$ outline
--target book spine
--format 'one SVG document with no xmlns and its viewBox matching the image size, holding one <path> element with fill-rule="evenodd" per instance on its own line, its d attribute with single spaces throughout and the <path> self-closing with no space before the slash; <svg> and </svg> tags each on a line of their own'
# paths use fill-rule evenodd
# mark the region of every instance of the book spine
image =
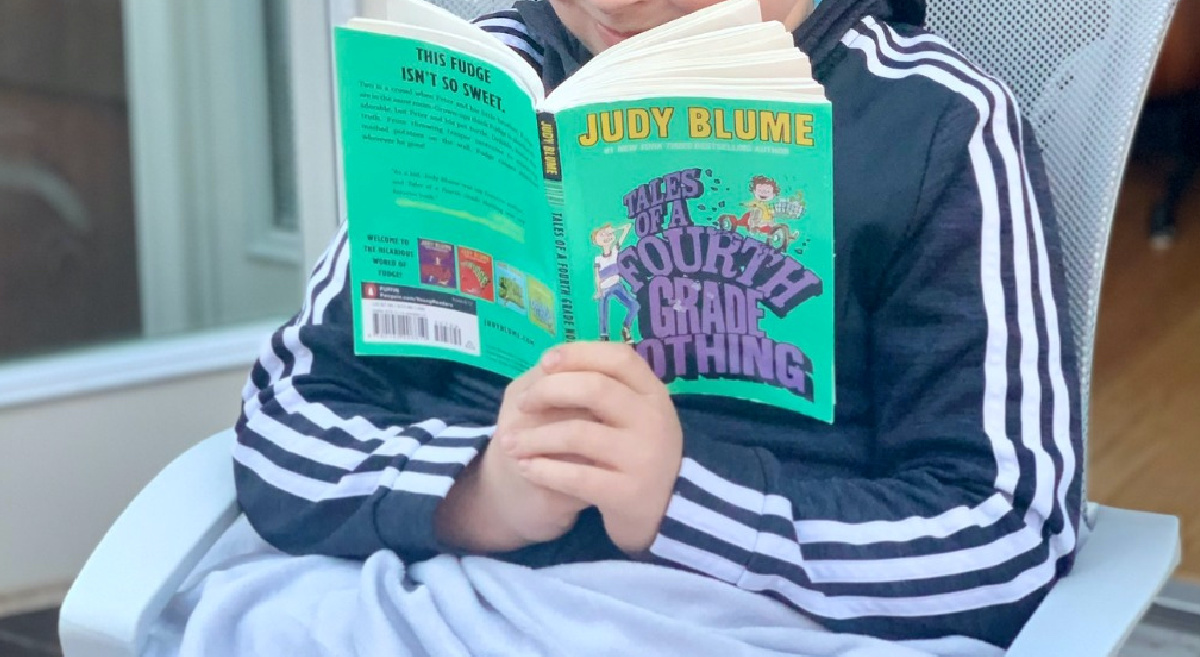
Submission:
<svg viewBox="0 0 1200 657">
<path fill-rule="evenodd" d="M 542 166 L 546 194 L 552 221 L 558 294 L 562 327 L 565 340 L 572 341 L 576 339 L 576 326 L 573 308 L 572 285 L 570 271 L 570 258 L 564 214 L 565 207 L 561 161 L 561 155 L 555 118 L 552 113 L 540 112 L 538 116 L 538 133 L 541 146 Z"/>
</svg>

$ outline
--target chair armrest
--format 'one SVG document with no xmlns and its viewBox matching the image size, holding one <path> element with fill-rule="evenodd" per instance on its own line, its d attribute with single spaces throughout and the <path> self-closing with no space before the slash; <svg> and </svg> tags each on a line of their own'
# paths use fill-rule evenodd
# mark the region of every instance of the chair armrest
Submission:
<svg viewBox="0 0 1200 657">
<path fill-rule="evenodd" d="M 115 521 L 90 556 L 68 592 L 60 611 L 59 631 L 64 657 L 138 657 L 150 626 L 194 566 L 238 516 L 237 511 L 231 454 L 235 438 L 231 429 L 202 440 L 170 463 L 140 492 Z"/>
<path fill-rule="evenodd" d="M 1073 570 L 1052 589 L 1006 654 L 1012 657 L 1043 657 L 1047 655 L 1115 655 L 1147 610 L 1180 561 L 1180 529 L 1178 517 L 1101 506 L 1096 509 L 1094 529 L 1079 552 Z"/>
</svg>

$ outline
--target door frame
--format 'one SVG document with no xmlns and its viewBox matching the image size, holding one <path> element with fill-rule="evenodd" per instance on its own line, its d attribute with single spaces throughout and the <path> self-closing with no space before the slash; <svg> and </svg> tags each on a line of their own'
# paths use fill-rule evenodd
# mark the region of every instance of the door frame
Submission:
<svg viewBox="0 0 1200 657">
<path fill-rule="evenodd" d="M 138 257 L 143 336 L 150 337 L 173 335 L 198 328 L 226 326 L 276 303 L 282 314 L 287 293 L 294 294 L 304 266 L 303 229 L 283 227 L 300 223 L 278 220 L 275 199 L 263 3 L 229 0 L 182 3 L 165 0 L 124 0 L 128 99 L 133 157 Z M 314 3 L 288 3 L 288 34 L 305 5 Z M 231 290 L 245 290 L 251 285 L 262 292 L 243 304 Z"/>
</svg>

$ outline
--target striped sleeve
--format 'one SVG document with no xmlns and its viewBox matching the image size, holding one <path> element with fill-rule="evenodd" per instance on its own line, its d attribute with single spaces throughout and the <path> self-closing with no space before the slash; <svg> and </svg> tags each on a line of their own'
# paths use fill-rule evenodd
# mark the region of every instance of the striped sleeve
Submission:
<svg viewBox="0 0 1200 657">
<path fill-rule="evenodd" d="M 1065 292 L 1044 168 L 1009 90 L 970 66 L 941 40 L 928 35 L 906 37 L 869 18 L 842 41 L 873 75 L 890 80 L 921 77 L 953 93 L 930 151 L 920 204 L 901 252 L 896 254 L 870 322 L 877 471 L 854 479 L 813 478 L 767 450 L 736 445 L 699 427 L 686 428 L 683 466 L 652 552 L 657 559 L 782 599 L 836 630 L 907 642 L 943 655 L 998 654 L 1010 644 L 1052 584 L 1070 568 L 1079 526 L 1081 449 L 1077 376 L 1065 313 Z"/>
<path fill-rule="evenodd" d="M 254 528 L 273 546 L 288 552 L 360 558 L 380 549 L 391 549 L 404 557 L 421 558 L 439 551 L 433 528 L 433 512 L 458 474 L 481 450 L 492 430 L 486 426 L 452 426 L 436 417 L 472 418 L 472 414 L 427 396 L 420 377 L 438 377 L 437 365 L 409 360 L 359 358 L 354 355 L 348 276 L 348 245 L 344 226 L 312 272 L 301 311 L 265 343 L 245 386 L 234 455 L 238 502 Z"/>
<path fill-rule="evenodd" d="M 544 59 L 544 52 L 542 46 L 535 41 L 529 34 L 518 12 L 512 8 L 502 11 L 483 15 L 475 19 L 474 23 L 515 51 L 540 75 Z"/>
</svg>

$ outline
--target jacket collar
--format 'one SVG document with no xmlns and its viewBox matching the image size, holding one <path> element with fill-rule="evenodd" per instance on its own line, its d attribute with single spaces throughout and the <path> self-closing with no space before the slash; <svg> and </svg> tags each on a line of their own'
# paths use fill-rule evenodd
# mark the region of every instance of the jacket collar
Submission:
<svg viewBox="0 0 1200 657">
<path fill-rule="evenodd" d="M 886 21 L 919 25 L 923 24 L 925 13 L 925 0 L 823 0 L 814 11 L 793 33 L 795 44 L 808 55 L 813 66 L 814 76 L 820 81 L 845 54 L 836 47 L 846 33 L 865 18 L 869 16 Z"/>
</svg>

